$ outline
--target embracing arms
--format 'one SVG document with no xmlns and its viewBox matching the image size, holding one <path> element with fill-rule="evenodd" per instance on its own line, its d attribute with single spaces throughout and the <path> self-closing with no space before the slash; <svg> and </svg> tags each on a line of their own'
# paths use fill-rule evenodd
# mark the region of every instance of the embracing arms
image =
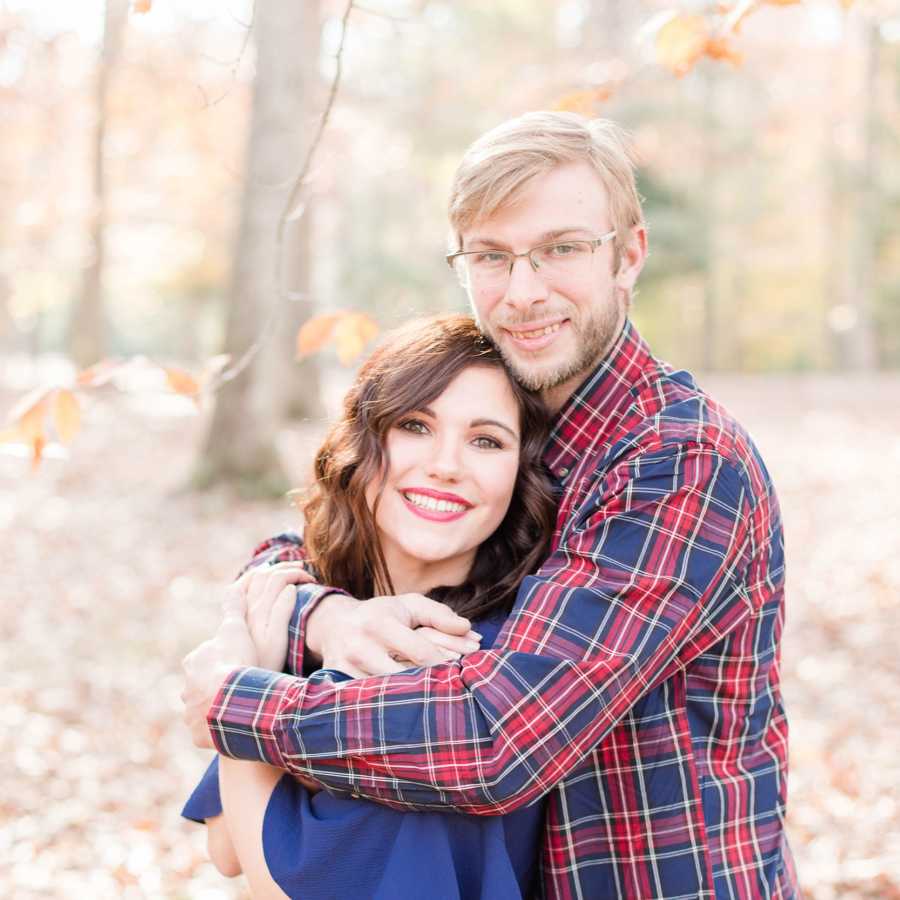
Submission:
<svg viewBox="0 0 900 900">
<path fill-rule="evenodd" d="M 476 652 L 456 661 L 391 675 L 336 684 L 278 674 L 250 666 L 228 672 L 208 712 L 209 731 L 220 752 L 240 758 L 262 760 L 293 772 L 309 775 L 330 787 L 400 806 L 448 806 L 474 813 L 503 813 L 536 799 L 567 774 L 648 690 L 661 683 L 754 612 L 745 577 L 753 549 L 764 538 L 765 518 L 753 511 L 738 467 L 704 445 L 659 448 L 622 463 L 605 474 L 569 518 L 556 549 L 538 574 L 523 582 L 514 610 L 494 650 Z M 302 639 L 315 607 L 311 604 L 298 618 L 297 641 Z"/>
</svg>

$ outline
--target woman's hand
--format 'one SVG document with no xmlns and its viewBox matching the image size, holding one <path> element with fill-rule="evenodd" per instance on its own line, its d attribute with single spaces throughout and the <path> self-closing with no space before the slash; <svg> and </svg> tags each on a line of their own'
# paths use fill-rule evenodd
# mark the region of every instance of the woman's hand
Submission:
<svg viewBox="0 0 900 900">
<path fill-rule="evenodd" d="M 236 599 L 243 611 L 250 634 L 257 651 L 259 667 L 280 672 L 284 668 L 288 646 L 288 626 L 294 609 L 296 596 L 296 585 L 314 580 L 300 563 L 290 562 L 250 570 L 227 589 L 224 604 L 232 603 Z"/>
</svg>

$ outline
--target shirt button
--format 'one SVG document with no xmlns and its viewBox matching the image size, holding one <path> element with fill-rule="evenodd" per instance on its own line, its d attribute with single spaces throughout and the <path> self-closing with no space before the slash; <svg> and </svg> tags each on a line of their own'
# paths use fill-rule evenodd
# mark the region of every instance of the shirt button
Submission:
<svg viewBox="0 0 900 900">
<path fill-rule="evenodd" d="M 563 467 L 560 469 L 560 473 L 563 478 L 567 477 L 570 471 L 571 470 L 567 467 Z"/>
</svg>

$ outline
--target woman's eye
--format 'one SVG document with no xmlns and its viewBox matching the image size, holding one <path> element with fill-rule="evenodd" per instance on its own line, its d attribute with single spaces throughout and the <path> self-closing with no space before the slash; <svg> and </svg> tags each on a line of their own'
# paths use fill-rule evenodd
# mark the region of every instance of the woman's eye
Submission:
<svg viewBox="0 0 900 900">
<path fill-rule="evenodd" d="M 420 420 L 413 419 L 398 423 L 398 428 L 414 434 L 424 434 L 428 432 L 428 429 L 426 424 Z"/>
<path fill-rule="evenodd" d="M 502 449 L 502 445 L 500 441 L 488 436 L 479 436 L 474 439 L 473 443 L 478 447 L 482 449 Z"/>
</svg>

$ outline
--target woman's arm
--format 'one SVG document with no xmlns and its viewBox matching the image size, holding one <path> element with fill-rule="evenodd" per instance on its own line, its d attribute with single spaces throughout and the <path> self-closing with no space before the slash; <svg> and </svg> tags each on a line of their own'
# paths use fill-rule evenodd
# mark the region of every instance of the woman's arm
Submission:
<svg viewBox="0 0 900 900">
<path fill-rule="evenodd" d="M 264 815 L 271 795 L 284 772 L 266 764 L 229 759 L 222 756 L 220 760 L 220 789 L 224 813 L 221 826 L 217 826 L 217 839 L 228 838 L 228 847 L 224 849 L 216 847 L 217 854 L 222 849 L 222 861 L 236 863 L 237 871 L 223 869 L 213 854 L 213 832 L 211 828 L 209 840 L 210 855 L 219 870 L 228 877 L 242 871 L 247 876 L 253 900 L 287 900 L 287 896 L 273 880 L 265 860 L 262 837 Z M 208 821 L 208 826 L 217 823 L 214 819 Z"/>
<path fill-rule="evenodd" d="M 225 815 L 220 815 L 206 819 L 207 831 L 207 845 L 208 855 L 218 871 L 225 877 L 231 878 L 241 874 L 242 868 L 234 848 L 230 835 Z"/>
</svg>

